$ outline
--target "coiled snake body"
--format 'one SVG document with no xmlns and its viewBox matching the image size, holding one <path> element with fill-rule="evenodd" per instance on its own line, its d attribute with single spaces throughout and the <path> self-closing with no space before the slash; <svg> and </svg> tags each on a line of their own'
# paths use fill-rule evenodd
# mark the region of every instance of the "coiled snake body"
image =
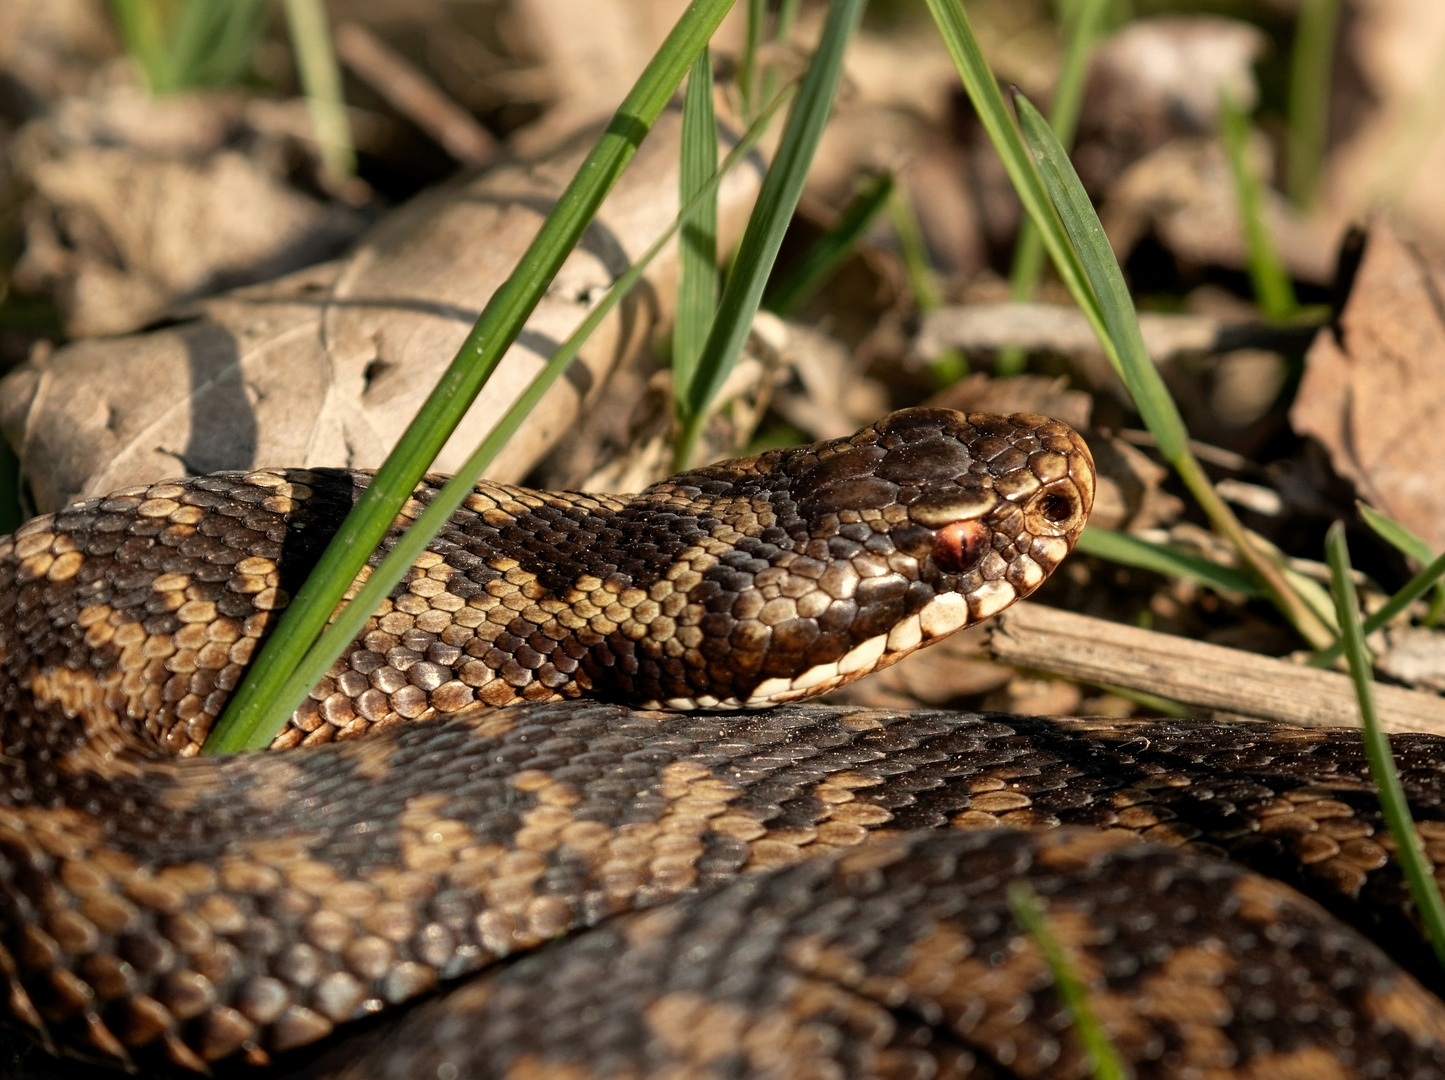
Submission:
<svg viewBox="0 0 1445 1080">
<path fill-rule="evenodd" d="M 1089 1067 L 1039 951 L 1008 914 L 1009 882 L 1029 880 L 1075 957 L 1097 1013 L 1138 1076 L 1266 1077 L 1445 1076 L 1445 1006 L 1341 918 L 1432 980 L 1354 733 L 1162 722 L 1094 722 L 798 705 L 1030 593 L 1070 549 L 1093 501 L 1093 466 L 1079 436 L 1055 421 L 910 409 L 847 438 L 696 470 L 626 499 L 482 485 L 277 740 L 290 753 L 191 758 L 265 631 L 366 480 L 348 473 L 285 471 L 203 477 L 119 493 L 31 522 L 0 546 L 0 958 L 11 1020 L 51 1048 L 126 1067 L 203 1071 L 263 1064 L 372 1077 L 1087 1076 Z M 1427 850 L 1445 843 L 1445 745 L 1422 735 L 1395 740 Z M 434 999 L 314 1063 L 302 1047 L 429 993 Z M 569 934 L 571 938 L 507 966 L 495 962 Z"/>
</svg>

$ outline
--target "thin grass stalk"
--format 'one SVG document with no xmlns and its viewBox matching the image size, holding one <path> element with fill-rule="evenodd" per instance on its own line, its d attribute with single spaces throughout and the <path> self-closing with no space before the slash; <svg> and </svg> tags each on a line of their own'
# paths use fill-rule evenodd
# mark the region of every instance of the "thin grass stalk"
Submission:
<svg viewBox="0 0 1445 1080">
<path fill-rule="evenodd" d="M 1301 0 L 1296 20 L 1296 31 L 1292 50 L 1288 101 L 1287 162 L 1287 191 L 1294 205 L 1307 210 L 1314 199 L 1322 169 L 1326 141 L 1332 70 L 1340 0 Z"/>
<path fill-rule="evenodd" d="M 1332 641 L 1333 635 L 1315 613 L 1290 588 L 1280 567 L 1259 551 L 1210 484 L 1206 474 L 1188 450 L 1187 435 L 1173 403 L 1139 342 L 1127 365 L 1121 353 L 1124 338 L 1117 343 L 1105 323 L 1101 300 L 1059 215 L 1040 168 L 1011 120 L 959 0 L 927 0 L 968 94 L 1030 218 L 1039 226 L 1044 244 L 1060 276 L 1094 330 L 1104 352 L 1130 392 L 1160 446 L 1210 518 L 1264 582 L 1273 600 L 1312 646 L 1320 647 Z M 1034 143 L 1040 152 L 1055 159 L 1056 182 L 1066 175 L 1082 206 L 1085 217 L 1074 216 L 1075 229 L 1089 232 L 1107 254 L 1107 261 L 1096 268 L 1111 269 L 1128 304 L 1128 322 L 1134 340 L 1138 343 L 1137 323 L 1120 273 L 1093 210 L 1064 152 L 1047 149 L 1056 143 L 1046 123 L 1030 108 L 1047 137 Z M 1150 421 L 1151 415 L 1164 421 L 1157 430 Z"/>
<path fill-rule="evenodd" d="M 1094 46 L 1103 28 L 1110 6 L 1110 0 L 1075 0 L 1068 8 L 1064 22 L 1066 49 L 1049 114 L 1049 123 L 1062 145 L 1071 147 L 1075 136 L 1087 73 Z M 1032 299 L 1042 273 L 1045 252 L 1041 234 L 1031 218 L 1025 217 L 1018 236 L 1010 278 L 1011 296 L 1015 302 L 1024 302 Z M 999 354 L 994 369 L 999 376 L 1020 374 L 1026 364 L 1026 352 L 1018 346 L 1006 346 Z"/>
<path fill-rule="evenodd" d="M 176 76 L 177 89 L 200 85 L 201 69 L 207 60 L 208 43 L 220 24 L 235 8 L 232 4 L 207 4 L 189 0 L 182 0 L 174 7 L 168 35 L 168 49 Z"/>
<path fill-rule="evenodd" d="M 1008 901 L 1014 918 L 1032 939 L 1050 968 L 1055 988 L 1071 1017 L 1075 1033 L 1091 1062 L 1091 1073 L 1095 1080 L 1125 1080 L 1131 1075 L 1095 1014 L 1087 988 L 1078 973 L 1069 952 L 1057 935 L 1036 893 L 1027 881 L 1015 881 L 1009 886 Z"/>
<path fill-rule="evenodd" d="M 717 260 L 717 202 L 715 190 L 712 199 L 701 200 L 695 212 L 682 221 L 679 236 L 679 278 L 673 340 L 673 399 L 683 400 L 691 383 L 717 307 L 719 284 Z M 688 205 L 716 173 L 718 139 L 713 100 L 713 84 L 710 49 L 702 50 L 690 71 L 683 107 L 680 171 L 680 205 Z"/>
<path fill-rule="evenodd" d="M 332 184 L 339 184 L 355 174 L 356 161 L 342 89 L 341 74 L 335 56 L 326 12 L 320 0 L 285 0 L 285 10 L 301 83 L 304 89 L 325 175 Z"/>
<path fill-rule="evenodd" d="M 223 3 L 185 0 L 178 5 L 169 36 L 171 53 L 179 87 L 216 86 L 233 84 L 246 72 L 260 38 L 268 11 L 268 0 L 227 0 Z"/>
<path fill-rule="evenodd" d="M 885 172 L 860 191 L 844 210 L 836 224 L 812 244 L 789 273 L 766 290 L 763 305 L 779 315 L 786 316 L 811 297 L 835 272 L 865 234 L 887 202 L 894 188 L 893 177 Z"/>
<path fill-rule="evenodd" d="M 174 80 L 167 49 L 166 32 L 156 0 L 113 0 L 113 6 L 126 50 L 141 70 L 152 94 L 159 96 L 174 91 Z"/>
<path fill-rule="evenodd" d="M 844 51 L 861 17 L 866 0 L 837 0 L 830 6 L 822 37 L 801 83 L 773 161 L 764 180 L 728 279 L 694 379 L 678 416 L 680 429 L 673 462 L 678 469 L 686 468 L 706 420 L 709 407 L 741 353 L 787 227 L 801 195 L 814 154 L 830 114 L 841 74 Z"/>
<path fill-rule="evenodd" d="M 1411 895 L 1438 962 L 1445 968 L 1445 903 L 1411 814 L 1388 739 L 1380 725 L 1373 690 L 1373 678 L 1359 618 L 1358 600 L 1353 582 L 1343 523 L 1337 521 L 1329 528 L 1326 539 L 1327 559 L 1332 572 L 1332 588 L 1344 646 L 1361 713 L 1364 746 L 1381 805 L 1382 813 L 1395 841 L 1397 858 L 1410 889 Z"/>
<path fill-rule="evenodd" d="M 1263 183 L 1253 170 L 1249 152 L 1250 121 L 1248 117 L 1227 94 L 1221 96 L 1221 134 L 1229 163 L 1248 254 L 1248 270 L 1256 300 L 1267 319 L 1285 321 L 1298 314 L 1298 304 L 1294 289 L 1265 222 L 1263 212 Z"/>
<path fill-rule="evenodd" d="M 788 42 L 796 21 L 800 0 L 781 0 L 773 19 L 772 45 L 783 46 Z M 777 64 L 772 63 L 763 65 L 760 99 L 765 101 L 773 99 L 779 83 L 779 72 Z"/>
<path fill-rule="evenodd" d="M 942 304 L 942 293 L 932 266 L 923 232 L 916 215 L 911 198 L 905 188 L 895 188 L 888 206 L 890 219 L 899 247 L 899 253 L 916 307 L 921 312 L 933 311 Z"/>
<path fill-rule="evenodd" d="M 656 256 L 697 210 L 715 200 L 723 177 L 747 157 L 784 99 L 782 95 L 763 111 L 721 166 L 699 186 L 673 222 L 640 258 L 617 280 L 579 326 L 560 347 L 457 472 L 410 525 L 357 592 L 329 624 L 290 677 L 278 697 L 288 715 L 298 708 L 409 570 L 426 547 L 473 490 L 475 482 L 503 448 L 606 317 L 631 292 Z"/>
<path fill-rule="evenodd" d="M 510 278 L 495 292 L 446 372 L 348 517 L 255 659 L 207 744 L 208 752 L 234 751 L 271 738 L 290 714 L 278 708 L 276 695 L 319 633 L 422 476 L 509 347 L 611 187 L 732 4 L 732 0 L 694 0 L 631 91 L 561 197 Z"/>
<path fill-rule="evenodd" d="M 1386 625 L 1427 592 L 1438 584 L 1445 575 L 1445 553 L 1442 553 L 1394 594 L 1375 612 L 1363 621 L 1362 634 L 1365 638 Z M 1324 668 L 1332 665 L 1347 649 L 1342 638 L 1333 644 L 1316 652 L 1309 660 L 1309 666 Z"/>
<path fill-rule="evenodd" d="M 264 32 L 271 8 L 269 0 L 238 0 L 211 43 L 214 59 L 205 65 L 205 77 L 214 85 L 229 85 L 242 80 L 247 74 Z"/>
<path fill-rule="evenodd" d="M 752 120 L 752 109 L 758 89 L 758 56 L 762 46 L 764 30 L 767 19 L 767 0 L 747 0 L 745 29 L 743 47 L 738 68 L 738 83 L 743 115 L 746 120 Z"/>
<path fill-rule="evenodd" d="M 1081 533 L 1076 545 L 1076 551 L 1122 565 L 1145 570 L 1171 577 L 1189 579 L 1218 591 L 1235 593 L 1247 597 L 1262 596 L 1263 592 L 1255 578 L 1232 568 L 1220 565 L 1193 553 L 1151 542 L 1126 534 L 1090 525 Z"/>
<path fill-rule="evenodd" d="M 907 188 L 895 187 L 887 205 L 891 222 L 915 307 L 921 314 L 935 310 L 942 305 L 942 292 L 930 259 L 923 233 Z M 951 347 L 942 351 L 932 362 L 931 369 L 936 382 L 943 387 L 953 385 L 968 374 L 968 361 L 961 350 Z"/>
<path fill-rule="evenodd" d="M 1333 642 L 1334 635 L 1303 598 L 1289 585 L 1282 566 L 1273 561 L 1248 534 L 1224 500 L 1220 498 L 1188 444 L 1188 433 L 1176 405 L 1144 348 L 1132 299 L 1101 224 L 1067 156 L 1042 116 L 1021 94 L 1015 94 L 1015 103 L 1024 136 L 1037 156 L 1044 182 L 1086 272 L 1118 360 L 1117 368 L 1140 413 L 1166 459 L 1170 462 L 1217 530 L 1231 542 L 1267 590 L 1271 599 L 1307 641 L 1317 649 Z"/>
<path fill-rule="evenodd" d="M 987 65 L 960 0 L 925 0 L 950 53 L 967 94 L 998 155 L 1030 220 L 1038 227 L 1044 245 L 1062 281 L 1089 323 L 1115 370 L 1121 370 L 1119 356 L 1105 326 L 1097 298 L 1047 192 L 1037 163 L 1026 146 L 1008 111 L 991 70 Z"/>
<path fill-rule="evenodd" d="M 1407 527 L 1357 499 L 1356 507 L 1363 521 L 1379 536 L 1409 558 L 1424 566 L 1428 566 L 1437 556 L 1429 544 Z M 1445 615 L 1445 585 L 1436 584 L 1434 597 L 1422 622 L 1427 627 L 1435 627 Z"/>
<path fill-rule="evenodd" d="M 1064 152 L 1048 149 L 1058 144 L 1036 110 L 1030 109 L 1045 135 L 1034 143 L 1040 153 L 1055 160 L 1056 185 L 1066 175 L 1071 186 L 1060 191 L 1076 192 L 1086 216 L 1074 218 L 1075 229 L 1093 233 L 1093 241 L 1107 252 L 1107 261 L 1095 267 L 1111 271 L 1129 306 L 1127 323 L 1137 347 L 1127 364 L 1105 320 L 1100 298 L 1074 246 L 1077 241 L 1065 228 L 1039 165 L 1011 120 L 959 0 L 926 0 L 968 94 L 1028 214 L 1038 227 L 1058 274 L 1089 321 L 1104 352 L 1134 398 L 1136 404 L 1160 446 L 1217 528 L 1239 549 L 1242 557 L 1259 576 L 1275 602 L 1310 644 L 1320 648 L 1334 639 L 1326 626 L 1290 588 L 1280 567 L 1257 549 L 1188 449 L 1187 436 L 1175 405 L 1142 348 L 1128 293 L 1101 227 Z M 1164 421 L 1157 430 L 1150 422 L 1151 414 Z"/>
</svg>

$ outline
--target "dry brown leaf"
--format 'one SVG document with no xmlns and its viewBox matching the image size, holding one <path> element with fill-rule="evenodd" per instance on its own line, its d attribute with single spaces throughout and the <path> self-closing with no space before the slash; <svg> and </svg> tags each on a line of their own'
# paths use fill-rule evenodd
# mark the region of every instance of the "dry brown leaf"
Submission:
<svg viewBox="0 0 1445 1080">
<path fill-rule="evenodd" d="M 130 332 L 158 319 L 179 299 L 200 295 L 219 286 L 264 280 L 335 255 L 363 229 L 364 217 L 344 205 L 323 203 L 287 182 L 293 163 L 282 145 L 296 140 L 260 131 L 247 119 L 243 97 L 201 94 L 158 99 L 128 85 L 65 101 L 17 135 L 11 156 L 20 183 L 34 190 L 24 206 L 26 249 L 14 275 L 24 291 L 53 293 L 61 303 L 69 337 L 85 337 Z M 244 154 L 228 144 L 252 143 Z"/>
<path fill-rule="evenodd" d="M 1348 128 L 1328 156 L 1321 200 L 1326 210 L 1343 219 L 1356 218 L 1383 204 L 1436 246 L 1445 245 L 1445 201 L 1440 198 L 1440 177 L 1445 171 L 1445 22 L 1445 5 L 1438 0 L 1352 0 L 1341 28 L 1350 61 L 1364 87 L 1337 80 L 1332 103 L 1332 128 Z"/>
<path fill-rule="evenodd" d="M 1378 670 L 1410 686 L 1432 690 L 1438 693 L 1445 693 L 1445 633 L 1438 629 L 1412 626 L 1388 628 L 1384 633 L 1386 648 L 1379 653 Z"/>
<path fill-rule="evenodd" d="M 1093 408 L 1092 398 L 1085 392 L 1068 388 L 1068 378 L 1063 376 L 1024 375 L 995 379 L 980 371 L 929 398 L 928 405 L 968 412 L 976 411 L 1002 413 L 1027 412 L 1044 414 L 1062 421 L 1081 431 L 1088 428 Z"/>
<path fill-rule="evenodd" d="M 264 465 L 374 467 L 381 462 L 464 339 L 487 297 L 504 281 L 593 140 L 592 132 L 534 165 L 513 164 L 418 198 L 374 227 L 344 260 L 206 302 L 202 319 L 141 336 L 79 343 L 26 365 L 0 383 L 0 426 L 21 455 L 38 510 L 50 510 L 74 498 L 183 473 Z M 453 471 L 624 269 L 670 223 L 677 210 L 678 115 L 670 111 L 661 118 L 435 466 Z M 670 309 L 676 257 L 660 256 L 644 286 L 606 322 L 489 471 L 493 479 L 518 480 L 573 421 L 621 355 L 644 345 Z M 726 182 L 719 198 L 725 245 L 743 221 L 756 190 L 758 174 L 745 166 Z"/>
<path fill-rule="evenodd" d="M 1321 331 L 1307 355 L 1305 374 L 1289 418 L 1298 433 L 1315 437 L 1327 450 L 1336 471 L 1353 482 L 1361 498 L 1422 536 L 1434 550 L 1445 549 L 1445 490 L 1434 445 L 1445 426 L 1445 265 L 1400 239 L 1387 224 L 1377 223 L 1372 229 L 1340 323 L 1340 339 L 1329 328 Z"/>
<path fill-rule="evenodd" d="M 1208 16 L 1167 16 L 1130 22 L 1100 45 L 1091 64 L 1073 160 L 1084 182 L 1092 190 L 1104 190 L 1129 164 L 1174 138 L 1217 130 L 1221 97 L 1225 93 L 1243 109 L 1252 110 L 1258 96 L 1252 64 L 1266 51 L 1267 39 L 1257 27 L 1237 20 Z"/>
<path fill-rule="evenodd" d="M 1230 168 L 1221 142 L 1217 137 L 1173 139 L 1129 167 L 1110 189 L 1101 217 L 1114 250 L 1123 258 L 1145 236 L 1152 233 L 1178 258 L 1189 263 L 1243 269 L 1247 264 L 1247 246 Z M 1320 218 L 1302 219 L 1294 213 L 1283 196 L 1267 185 L 1262 192 L 1263 217 L 1278 253 L 1288 272 L 1296 279 L 1323 284 L 1330 280 L 1343 226 Z M 1260 159 L 1268 158 L 1268 144 L 1261 135 L 1250 142 L 1257 175 L 1271 175 Z"/>
</svg>

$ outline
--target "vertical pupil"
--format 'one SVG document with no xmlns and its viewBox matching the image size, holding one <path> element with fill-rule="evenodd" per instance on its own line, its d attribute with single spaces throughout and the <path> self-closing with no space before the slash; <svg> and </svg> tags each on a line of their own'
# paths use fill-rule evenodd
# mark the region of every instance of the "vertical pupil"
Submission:
<svg viewBox="0 0 1445 1080">
<path fill-rule="evenodd" d="M 935 563 L 943 570 L 950 573 L 962 573 L 972 568 L 986 553 L 990 532 L 987 526 L 976 520 L 951 523 L 940 530 L 935 537 L 933 553 Z"/>
</svg>

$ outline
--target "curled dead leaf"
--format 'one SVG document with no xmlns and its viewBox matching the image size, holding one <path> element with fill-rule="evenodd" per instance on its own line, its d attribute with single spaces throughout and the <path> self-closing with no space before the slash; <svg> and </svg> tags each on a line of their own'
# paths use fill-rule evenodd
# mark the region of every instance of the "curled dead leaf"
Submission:
<svg viewBox="0 0 1445 1080">
<path fill-rule="evenodd" d="M 506 278 L 593 141 L 590 132 L 534 164 L 514 163 L 423 195 L 378 223 L 344 259 L 205 302 L 201 318 L 145 335 L 77 343 L 23 366 L 0 383 L 0 428 L 19 451 L 38 511 L 51 510 L 75 498 L 184 473 L 271 465 L 373 468 L 380 463 L 464 340 L 486 300 Z M 613 282 L 676 216 L 679 116 L 663 115 L 436 463 L 439 471 L 454 471 Z M 619 357 L 645 346 L 654 330 L 670 317 L 676 257 L 670 251 L 655 261 L 645 284 L 606 321 L 489 471 L 493 479 L 514 480 L 525 474 L 594 397 Z M 725 250 L 750 209 L 759 173 L 750 163 L 735 171 L 720 191 L 721 246 Z"/>
<path fill-rule="evenodd" d="M 1361 498 L 1424 538 L 1434 551 L 1445 549 L 1445 497 L 1435 447 L 1445 426 L 1445 263 L 1401 239 L 1381 221 L 1371 228 L 1349 298 L 1339 320 L 1339 336 L 1329 328 L 1320 331 L 1306 358 L 1306 370 L 1289 417 L 1296 432 L 1313 437 L 1324 446 L 1337 473 L 1353 482 Z"/>
</svg>

